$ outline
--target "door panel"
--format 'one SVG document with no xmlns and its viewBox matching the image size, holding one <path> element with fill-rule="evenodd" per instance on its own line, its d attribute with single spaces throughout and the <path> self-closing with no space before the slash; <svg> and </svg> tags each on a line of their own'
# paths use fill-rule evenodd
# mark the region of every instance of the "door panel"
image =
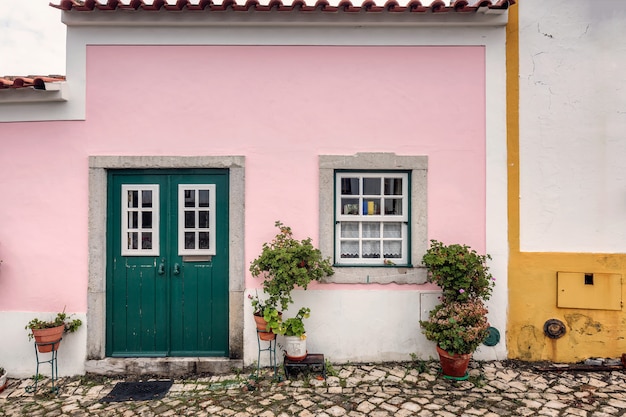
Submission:
<svg viewBox="0 0 626 417">
<path fill-rule="evenodd" d="M 109 209 L 107 277 L 107 356 L 228 356 L 228 170 L 145 171 L 113 171 L 109 173 Z"/>
</svg>

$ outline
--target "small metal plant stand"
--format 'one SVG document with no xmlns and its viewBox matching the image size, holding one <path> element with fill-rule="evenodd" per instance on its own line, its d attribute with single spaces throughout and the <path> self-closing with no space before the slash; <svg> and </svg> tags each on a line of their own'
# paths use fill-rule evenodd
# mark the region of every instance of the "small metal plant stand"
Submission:
<svg viewBox="0 0 626 417">
<path fill-rule="evenodd" d="M 58 347 L 61 339 L 51 342 L 34 342 L 34 346 L 35 350 L 37 363 L 34 383 L 26 388 L 26 392 L 31 393 L 36 392 L 39 379 L 39 364 L 48 363 L 51 365 L 51 386 L 50 391 L 54 393 L 58 393 L 58 386 L 55 386 L 55 383 L 58 379 L 58 362 L 57 364 Z M 40 360 L 38 346 L 51 346 L 52 349 L 50 353 L 51 355 L 49 359 L 44 359 Z"/>
<path fill-rule="evenodd" d="M 269 344 L 267 348 L 262 348 L 261 342 L 260 333 L 266 333 L 262 330 L 257 330 L 258 354 L 256 377 L 254 378 L 259 379 L 260 365 L 261 353 L 266 351 L 269 352 L 270 366 L 272 366 L 274 371 L 274 379 L 277 379 L 277 369 L 276 346 L 276 336 L 271 340 L 267 341 Z"/>
</svg>

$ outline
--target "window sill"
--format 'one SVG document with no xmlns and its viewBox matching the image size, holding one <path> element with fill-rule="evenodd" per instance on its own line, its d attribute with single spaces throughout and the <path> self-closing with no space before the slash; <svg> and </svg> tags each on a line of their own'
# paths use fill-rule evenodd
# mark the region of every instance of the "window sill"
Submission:
<svg viewBox="0 0 626 417">
<path fill-rule="evenodd" d="M 426 282 L 427 274 L 426 268 L 422 267 L 375 265 L 371 266 L 349 265 L 334 265 L 333 267 L 335 274 L 322 280 L 326 283 L 359 284 L 388 284 L 392 283 L 401 284 L 422 284 Z"/>
</svg>

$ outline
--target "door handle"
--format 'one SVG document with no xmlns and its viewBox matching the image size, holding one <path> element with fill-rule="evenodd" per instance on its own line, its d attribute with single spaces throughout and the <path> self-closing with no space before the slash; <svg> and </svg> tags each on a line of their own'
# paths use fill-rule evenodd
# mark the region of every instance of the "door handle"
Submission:
<svg viewBox="0 0 626 417">
<path fill-rule="evenodd" d="M 175 275 L 179 275 L 180 273 L 180 267 L 179 263 L 175 263 L 173 269 L 173 274 Z"/>
<path fill-rule="evenodd" d="M 163 260 L 162 260 L 158 267 L 157 273 L 159 274 L 157 275 L 163 275 L 165 272 L 165 264 Z"/>
</svg>

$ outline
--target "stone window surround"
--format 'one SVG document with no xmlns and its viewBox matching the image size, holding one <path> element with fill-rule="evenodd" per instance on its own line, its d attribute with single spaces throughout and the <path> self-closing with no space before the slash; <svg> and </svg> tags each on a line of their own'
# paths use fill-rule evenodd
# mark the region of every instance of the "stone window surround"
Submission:
<svg viewBox="0 0 626 417">
<path fill-rule="evenodd" d="M 243 296 L 245 271 L 244 264 L 244 173 L 245 156 L 205 156 L 189 157 L 167 156 L 90 156 L 89 161 L 89 212 L 88 216 L 89 226 L 88 246 L 89 256 L 88 266 L 89 276 L 88 280 L 87 335 L 87 361 L 105 360 L 106 310 L 106 257 L 107 193 L 107 169 L 175 169 L 214 168 L 229 169 L 229 245 L 229 359 L 243 359 Z"/>
<path fill-rule="evenodd" d="M 378 170 L 382 171 L 403 170 L 411 172 L 411 193 L 410 239 L 412 267 L 374 266 L 334 266 L 335 274 L 324 279 L 324 282 L 337 283 L 379 283 L 420 284 L 426 282 L 426 270 L 420 264 L 428 245 L 427 232 L 427 176 L 428 156 L 397 155 L 393 153 L 358 153 L 354 155 L 319 155 L 319 214 L 320 218 L 319 229 L 319 247 L 324 256 L 334 258 L 335 222 L 335 201 L 334 192 L 335 170 Z"/>
</svg>

